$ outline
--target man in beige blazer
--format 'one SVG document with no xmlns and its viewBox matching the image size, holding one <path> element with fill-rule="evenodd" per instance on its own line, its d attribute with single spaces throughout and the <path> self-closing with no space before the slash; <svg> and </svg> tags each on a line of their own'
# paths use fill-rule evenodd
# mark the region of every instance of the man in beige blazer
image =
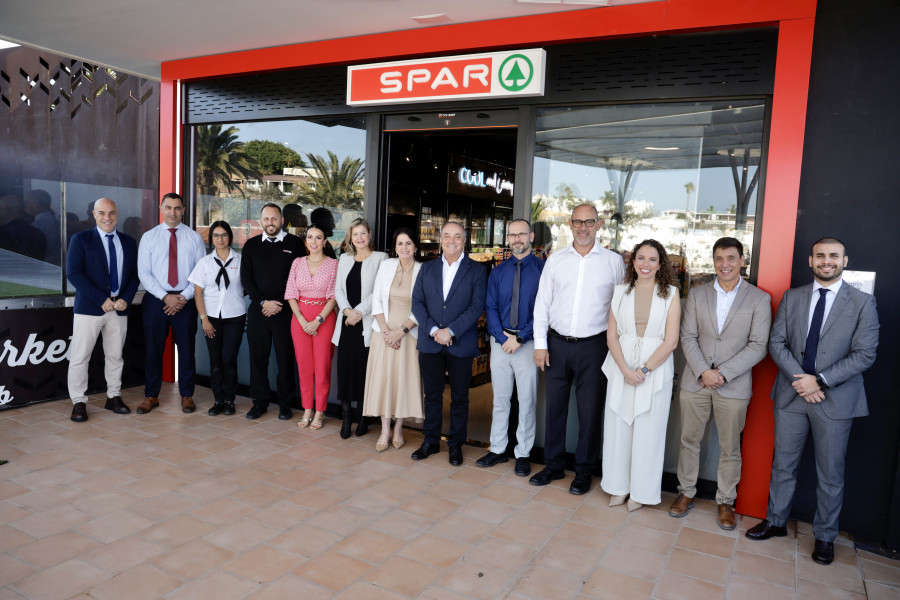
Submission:
<svg viewBox="0 0 900 600">
<path fill-rule="evenodd" d="M 714 267 L 717 275 L 714 281 L 692 289 L 684 307 L 680 337 L 686 364 L 680 383 L 681 445 L 677 470 L 679 495 L 671 505 L 669 515 L 682 518 L 693 506 L 699 469 L 699 452 L 706 425 L 712 412 L 718 432 L 720 451 L 717 479 L 718 526 L 726 530 L 733 530 L 736 524 L 733 508 L 741 470 L 740 439 L 752 390 L 751 369 L 765 357 L 772 318 L 769 295 L 742 279 L 740 271 L 745 259 L 741 242 L 733 237 L 722 237 L 713 246 Z"/>
</svg>

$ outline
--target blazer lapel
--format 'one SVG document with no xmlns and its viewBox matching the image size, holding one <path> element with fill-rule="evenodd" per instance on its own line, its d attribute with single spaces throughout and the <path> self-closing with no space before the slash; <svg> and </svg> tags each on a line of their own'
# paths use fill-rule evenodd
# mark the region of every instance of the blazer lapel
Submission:
<svg viewBox="0 0 900 600">
<path fill-rule="evenodd" d="M 706 290 L 706 296 L 708 313 L 708 317 L 714 331 L 718 331 L 717 311 L 716 313 L 717 305 L 717 292 L 715 289 L 714 284 L 710 284 L 702 287 Z"/>
<path fill-rule="evenodd" d="M 735 298 L 726 317 L 726 319 L 723 325 L 722 332 L 726 329 L 742 303 L 746 298 L 749 291 L 749 288 L 746 282 L 741 282 L 740 287 L 739 287 Z"/>
<path fill-rule="evenodd" d="M 805 347 L 808 332 L 810 305 L 813 286 L 810 284 L 803 287 L 799 300 L 803 303 L 799 310 L 802 317 L 796 324 L 800 329 L 798 338 L 802 340 L 802 346 Z"/>
<path fill-rule="evenodd" d="M 842 283 L 840 288 L 830 310 L 827 318 L 821 331 L 820 337 L 824 335 L 834 323 L 845 308 L 849 298 L 848 284 Z"/>
</svg>

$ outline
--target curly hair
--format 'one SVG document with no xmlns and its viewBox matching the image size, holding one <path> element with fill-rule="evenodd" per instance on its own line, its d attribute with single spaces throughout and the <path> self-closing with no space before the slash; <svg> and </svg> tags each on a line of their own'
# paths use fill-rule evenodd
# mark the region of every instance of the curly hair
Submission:
<svg viewBox="0 0 900 600">
<path fill-rule="evenodd" d="M 633 263 L 637 253 L 641 247 L 648 246 L 654 248 L 658 252 L 659 258 L 659 268 L 655 277 L 658 288 L 657 294 L 660 298 L 667 299 L 670 292 L 670 286 L 675 286 L 675 279 L 668 256 L 665 249 L 661 243 L 653 239 L 646 239 L 635 245 L 631 253 L 631 260 L 626 267 L 625 282 L 629 285 L 626 293 L 630 293 L 634 289 L 637 278 L 637 273 Z"/>
</svg>

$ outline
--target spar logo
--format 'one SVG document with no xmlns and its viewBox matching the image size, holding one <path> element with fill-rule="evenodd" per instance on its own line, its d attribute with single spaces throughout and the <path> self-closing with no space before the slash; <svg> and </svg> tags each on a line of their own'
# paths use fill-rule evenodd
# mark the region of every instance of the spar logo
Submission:
<svg viewBox="0 0 900 600">
<path fill-rule="evenodd" d="M 505 59 L 501 64 L 498 70 L 498 79 L 501 86 L 505 89 L 511 92 L 517 92 L 523 90 L 530 84 L 534 74 L 534 65 L 528 57 L 522 54 L 514 54 Z"/>
</svg>

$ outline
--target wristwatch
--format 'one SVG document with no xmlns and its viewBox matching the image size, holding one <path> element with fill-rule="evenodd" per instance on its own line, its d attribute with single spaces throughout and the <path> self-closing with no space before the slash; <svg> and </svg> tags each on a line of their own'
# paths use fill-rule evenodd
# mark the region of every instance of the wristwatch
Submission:
<svg viewBox="0 0 900 600">
<path fill-rule="evenodd" d="M 401 327 L 404 334 L 408 334 L 410 330 L 405 325 Z"/>
<path fill-rule="evenodd" d="M 207 318 L 207 315 L 203 314 L 200 314 L 199 317 L 202 320 Z"/>
<path fill-rule="evenodd" d="M 641 372 L 645 374 L 645 375 L 650 373 L 652 371 L 644 364 L 640 366 L 640 368 Z"/>
<path fill-rule="evenodd" d="M 324 324 L 325 320 L 322 316 L 321 314 L 320 314 L 316 316 L 316 320 L 321 324 Z"/>
<path fill-rule="evenodd" d="M 515 337 L 517 343 L 521 345 L 524 345 L 525 341 L 521 336 L 517 334 Z"/>
<path fill-rule="evenodd" d="M 826 390 L 830 388 L 830 387 L 826 382 L 821 376 L 822 375 L 816 375 L 816 381 L 819 386 L 822 390 Z"/>
</svg>

